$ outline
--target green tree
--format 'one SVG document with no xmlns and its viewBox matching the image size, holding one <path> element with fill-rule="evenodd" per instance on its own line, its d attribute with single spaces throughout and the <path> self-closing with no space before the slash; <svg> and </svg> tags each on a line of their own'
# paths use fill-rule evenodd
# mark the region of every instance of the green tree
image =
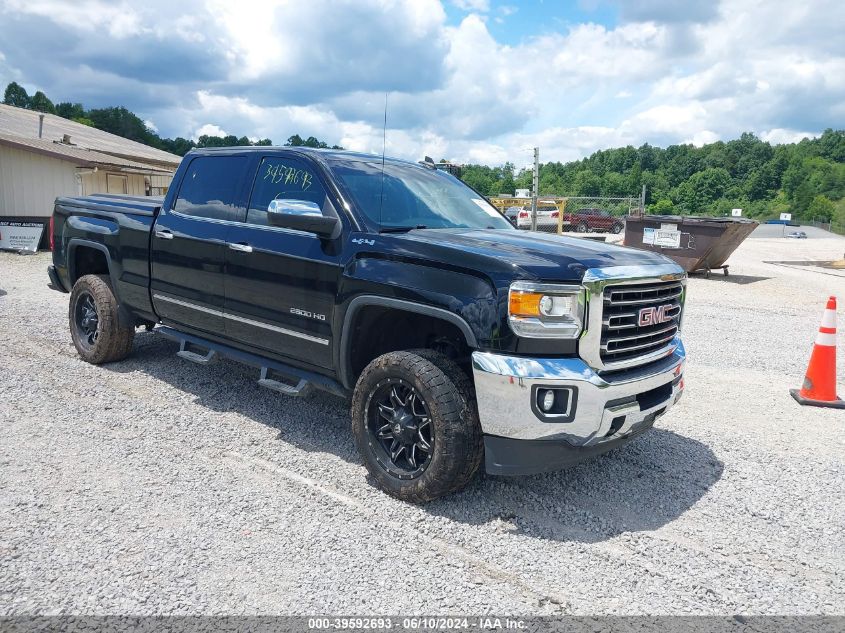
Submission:
<svg viewBox="0 0 845 633">
<path fill-rule="evenodd" d="M 693 213 L 700 213 L 708 210 L 708 207 L 725 193 L 731 182 L 730 174 L 723 168 L 708 168 L 700 172 L 696 172 L 674 190 L 673 201 L 677 202 L 683 210 Z"/>
<path fill-rule="evenodd" d="M 85 111 L 83 105 L 79 103 L 62 102 L 55 105 L 56 114 L 64 118 L 72 120 L 83 118 L 85 117 Z"/>
<path fill-rule="evenodd" d="M 123 137 L 157 147 L 159 141 L 158 136 L 153 133 L 139 117 L 123 106 L 94 109 L 87 112 L 86 117 L 92 121 L 97 128 Z"/>
<path fill-rule="evenodd" d="M 514 185 L 515 183 L 515 189 L 529 189 L 531 188 L 533 176 L 531 170 L 524 168 L 520 170 L 515 178 Z"/>
<path fill-rule="evenodd" d="M 823 222 L 830 222 L 835 210 L 835 204 L 824 195 L 816 195 L 809 205 L 805 217 L 807 218 Z"/>
<path fill-rule="evenodd" d="M 492 191 L 494 181 L 491 175 L 488 167 L 482 166 L 471 165 L 463 167 L 461 179 L 468 185 L 483 195 L 487 196 L 496 194 L 501 192 L 496 192 Z"/>
<path fill-rule="evenodd" d="M 845 130 L 838 130 L 826 129 L 821 136 L 817 139 L 815 144 L 819 156 L 838 163 L 845 163 Z"/>
<path fill-rule="evenodd" d="M 30 98 L 25 89 L 17 83 L 13 81 L 7 85 L 4 95 L 4 104 L 22 108 L 30 108 Z"/>
<path fill-rule="evenodd" d="M 674 205 L 672 201 L 664 198 L 659 200 L 653 204 L 648 207 L 648 212 L 655 214 L 672 214 L 674 210 Z"/>
<path fill-rule="evenodd" d="M 514 195 L 516 187 L 514 177 L 514 164 L 507 161 L 501 170 L 502 176 L 499 185 L 499 192 Z"/>
<path fill-rule="evenodd" d="M 183 157 L 187 152 L 196 147 L 196 144 L 191 140 L 180 137 L 173 139 L 162 139 L 162 149 L 169 152 Z"/>
<path fill-rule="evenodd" d="M 581 196 L 597 196 L 601 194 L 602 184 L 602 178 L 591 171 L 590 169 L 580 171 L 576 174 L 574 186 L 576 195 Z"/>
<path fill-rule="evenodd" d="M 299 134 L 295 134 L 290 136 L 284 146 L 303 147 L 325 149 L 329 148 L 342 150 L 343 147 L 336 145 L 329 146 L 326 142 L 321 141 L 315 137 L 311 136 L 304 140 Z"/>
<path fill-rule="evenodd" d="M 42 91 L 38 91 L 30 98 L 30 108 L 37 111 L 45 113 L 55 114 L 56 110 L 54 105 L 48 97 Z"/>
<path fill-rule="evenodd" d="M 798 185 L 791 197 L 791 210 L 797 215 L 802 217 L 805 216 L 815 196 L 812 184 L 805 180 Z"/>
</svg>

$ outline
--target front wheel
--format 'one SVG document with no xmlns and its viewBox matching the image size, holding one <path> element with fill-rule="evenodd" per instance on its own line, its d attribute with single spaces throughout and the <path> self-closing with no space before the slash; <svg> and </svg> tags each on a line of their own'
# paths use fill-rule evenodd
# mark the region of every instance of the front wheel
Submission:
<svg viewBox="0 0 845 633">
<path fill-rule="evenodd" d="M 483 441 L 470 381 L 462 371 L 445 355 L 429 350 L 412 350 L 385 354 L 372 361 L 363 371 L 354 390 L 352 406 L 352 429 L 357 448 L 369 473 L 380 488 L 395 497 L 415 503 L 427 502 L 466 487 L 477 471 L 483 458 Z"/>
<path fill-rule="evenodd" d="M 623 226 L 621 223 L 614 223 L 611 229 L 611 230 L 613 234 L 618 234 L 622 232 Z"/>
<path fill-rule="evenodd" d="M 75 282 L 70 298 L 69 307 L 69 324 L 74 345 L 81 358 L 87 362 L 97 364 L 121 360 L 131 352 L 135 332 L 133 327 L 122 327 L 119 322 L 117 301 L 105 276 L 97 275 L 85 275 Z"/>
<path fill-rule="evenodd" d="M 579 222 L 576 228 L 576 232 L 580 233 L 584 233 L 588 232 L 588 227 L 585 223 L 581 222 L 580 224 Z"/>
</svg>

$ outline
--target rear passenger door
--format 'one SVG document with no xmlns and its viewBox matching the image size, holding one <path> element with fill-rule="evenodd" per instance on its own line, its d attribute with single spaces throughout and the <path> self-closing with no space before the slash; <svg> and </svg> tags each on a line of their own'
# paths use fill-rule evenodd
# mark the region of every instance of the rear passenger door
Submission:
<svg viewBox="0 0 845 633">
<path fill-rule="evenodd" d="M 274 200 L 296 201 L 346 221 L 334 208 L 315 165 L 304 158 L 282 154 L 262 155 L 257 166 L 244 224 L 235 228 L 229 237 L 230 247 L 226 251 L 226 310 L 228 336 L 241 343 L 304 364 L 332 368 L 332 319 L 341 271 L 340 258 L 342 239 L 324 240 L 311 233 L 268 225 L 267 210 Z"/>
<path fill-rule="evenodd" d="M 151 285 L 154 308 L 164 323 L 220 337 L 224 336 L 224 268 L 228 234 L 233 223 L 243 219 L 250 161 L 246 155 L 220 154 L 194 157 L 188 165 L 171 208 L 162 208 L 153 228 L 151 252 Z"/>
</svg>

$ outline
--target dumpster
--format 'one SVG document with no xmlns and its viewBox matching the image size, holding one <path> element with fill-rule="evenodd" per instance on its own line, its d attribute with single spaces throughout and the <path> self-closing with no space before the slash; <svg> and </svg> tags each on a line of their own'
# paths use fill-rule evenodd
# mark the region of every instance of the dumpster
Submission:
<svg viewBox="0 0 845 633">
<path fill-rule="evenodd" d="M 756 221 L 743 218 L 729 217 L 674 216 L 662 215 L 642 215 L 626 217 L 624 245 L 659 252 L 671 258 L 683 267 L 688 273 L 703 272 L 708 276 L 712 270 L 721 269 L 726 276 L 728 271 L 727 259 L 758 225 Z"/>
</svg>

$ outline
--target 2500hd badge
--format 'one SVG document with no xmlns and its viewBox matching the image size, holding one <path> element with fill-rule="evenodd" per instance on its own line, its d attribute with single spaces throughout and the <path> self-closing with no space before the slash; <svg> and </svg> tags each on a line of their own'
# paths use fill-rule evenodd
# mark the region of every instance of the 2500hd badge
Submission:
<svg viewBox="0 0 845 633">
<path fill-rule="evenodd" d="M 316 319 L 320 321 L 325 321 L 326 319 L 325 315 L 321 314 L 314 313 L 310 311 L 304 310 L 298 308 L 292 307 L 290 309 L 290 313 L 307 318 L 311 318 Z"/>
</svg>

